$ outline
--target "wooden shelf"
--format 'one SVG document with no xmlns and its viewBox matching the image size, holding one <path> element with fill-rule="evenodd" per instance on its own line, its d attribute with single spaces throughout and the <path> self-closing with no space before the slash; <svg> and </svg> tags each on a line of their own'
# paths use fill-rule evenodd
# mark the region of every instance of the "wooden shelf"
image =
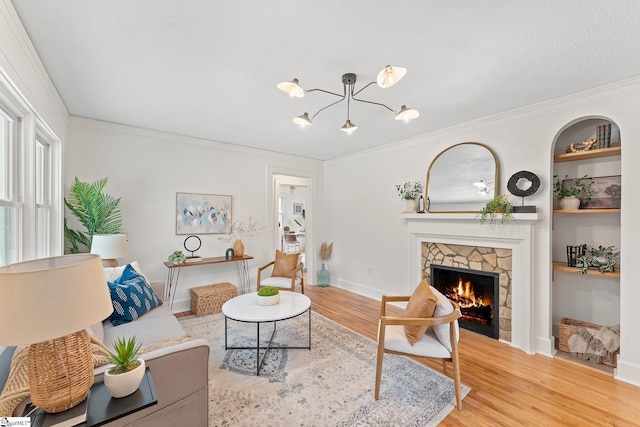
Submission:
<svg viewBox="0 0 640 427">
<path fill-rule="evenodd" d="M 605 148 L 571 153 L 567 153 L 559 154 L 554 156 L 554 163 L 566 162 L 580 160 L 598 158 L 614 156 L 621 156 L 621 149 L 620 145 L 615 147 Z"/>
<path fill-rule="evenodd" d="M 575 267 L 569 267 L 566 263 L 555 261 L 553 261 L 553 270 L 558 271 L 577 274 L 579 275 L 579 269 Z M 615 272 L 609 272 L 601 273 L 597 270 L 590 269 L 585 273 L 588 275 L 594 275 L 603 277 L 616 278 L 620 278 L 620 272 L 617 268 Z"/>
<path fill-rule="evenodd" d="M 611 213 L 620 213 L 621 209 L 617 208 L 615 209 L 589 209 L 567 210 L 553 210 L 553 214 L 588 214 Z"/>
</svg>

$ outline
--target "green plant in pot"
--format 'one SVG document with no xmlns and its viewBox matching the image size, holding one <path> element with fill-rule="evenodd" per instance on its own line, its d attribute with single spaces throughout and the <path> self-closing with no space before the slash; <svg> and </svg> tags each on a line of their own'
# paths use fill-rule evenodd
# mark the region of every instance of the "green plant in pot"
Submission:
<svg viewBox="0 0 640 427">
<path fill-rule="evenodd" d="M 139 387 L 145 372 L 145 362 L 139 356 L 142 343 L 138 341 L 136 337 L 133 336 L 127 339 L 123 338 L 118 338 L 113 344 L 114 352 L 110 351 L 108 356 L 109 360 L 113 365 L 106 370 L 104 374 L 104 383 L 111 395 L 116 398 L 125 397 L 135 392 Z"/>
<path fill-rule="evenodd" d="M 602 273 L 615 271 L 616 259 L 620 253 L 614 246 L 604 246 L 600 245 L 596 248 L 588 245 L 584 245 L 585 248 L 582 255 L 576 259 L 576 263 L 581 274 L 586 274 L 588 269 L 596 269 Z"/>
<path fill-rule="evenodd" d="M 592 196 L 592 192 L 591 188 L 594 180 L 586 175 L 580 178 L 575 178 L 569 179 L 568 175 L 562 180 L 555 174 L 553 187 L 554 193 L 554 198 L 560 202 L 561 209 L 566 210 L 577 210 L 580 206 L 581 200 L 590 201 Z"/>
<path fill-rule="evenodd" d="M 480 222 L 484 224 L 487 220 L 492 225 L 503 225 L 509 223 L 513 218 L 513 206 L 507 195 L 499 195 L 488 201 L 479 212 Z"/>
<path fill-rule="evenodd" d="M 65 253 L 81 253 L 90 251 L 93 234 L 123 234 L 123 224 L 119 204 L 121 199 L 102 192 L 108 181 L 107 177 L 91 183 L 80 181 L 76 176 L 70 188 L 69 197 L 64 199 L 65 205 L 69 210 L 86 229 L 86 231 L 74 230 L 69 228 L 67 218 L 64 219 L 64 233 L 66 241 Z"/>
<path fill-rule="evenodd" d="M 257 301 L 258 305 L 262 305 L 265 306 L 277 304 L 280 302 L 280 297 L 278 288 L 270 286 L 264 286 L 259 289 L 257 295 Z"/>
</svg>

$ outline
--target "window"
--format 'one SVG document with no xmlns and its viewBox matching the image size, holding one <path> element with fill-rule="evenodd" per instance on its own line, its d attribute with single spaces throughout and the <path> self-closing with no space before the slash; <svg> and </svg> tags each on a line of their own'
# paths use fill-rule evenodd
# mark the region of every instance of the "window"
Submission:
<svg viewBox="0 0 640 427">
<path fill-rule="evenodd" d="M 60 176 L 60 142 L 0 72 L 0 266 L 31 259 L 45 257 L 60 254 L 62 246 L 62 236 Z"/>
</svg>

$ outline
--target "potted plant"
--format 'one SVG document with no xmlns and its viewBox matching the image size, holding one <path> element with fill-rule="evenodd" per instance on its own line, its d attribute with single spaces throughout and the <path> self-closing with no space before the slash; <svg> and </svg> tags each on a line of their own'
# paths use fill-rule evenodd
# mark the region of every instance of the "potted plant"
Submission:
<svg viewBox="0 0 640 427">
<path fill-rule="evenodd" d="M 554 182 L 553 186 L 555 199 L 559 201 L 562 210 L 576 210 L 580 208 L 581 198 L 585 201 L 590 201 L 592 196 L 591 187 L 593 183 L 593 179 L 585 175 L 583 177 L 570 179 L 565 174 L 565 179 L 561 180 L 554 174 Z"/>
<path fill-rule="evenodd" d="M 328 287 L 330 284 L 330 274 L 326 267 L 326 261 L 330 258 L 332 251 L 333 245 L 333 241 L 330 245 L 325 242 L 322 242 L 319 254 L 322 262 L 321 269 L 317 274 L 317 283 L 319 287 Z"/>
<path fill-rule="evenodd" d="M 580 268 L 580 273 L 585 275 L 588 269 L 596 269 L 602 273 L 609 272 L 614 272 L 616 263 L 616 259 L 620 253 L 614 246 L 606 246 L 599 245 L 598 248 L 591 247 L 587 245 L 583 245 L 584 247 L 583 255 L 577 258 L 576 262 L 576 266 Z"/>
<path fill-rule="evenodd" d="M 68 246 L 65 251 L 73 254 L 90 251 L 93 234 L 119 234 L 123 233 L 121 212 L 119 207 L 120 199 L 102 192 L 108 181 L 107 177 L 91 183 L 83 182 L 75 177 L 70 189 L 69 198 L 64 198 L 64 204 L 85 228 L 86 232 L 70 229 L 65 217 L 64 222 L 64 233 Z"/>
<path fill-rule="evenodd" d="M 269 286 L 261 287 L 257 293 L 257 304 L 259 305 L 266 306 L 278 304 L 280 300 L 279 290 L 275 287 Z"/>
<path fill-rule="evenodd" d="M 421 194 L 423 190 L 423 186 L 417 181 L 412 183 L 411 182 L 407 182 L 401 185 L 395 185 L 396 189 L 400 198 L 406 202 L 406 209 L 405 213 L 413 213 L 417 212 L 417 199 Z"/>
<path fill-rule="evenodd" d="M 169 254 L 168 260 L 172 262 L 173 264 L 178 265 L 183 263 L 186 261 L 186 257 L 182 251 L 178 250 L 179 251 L 174 251 L 170 256 Z"/>
<path fill-rule="evenodd" d="M 491 225 L 503 225 L 509 223 L 513 217 L 513 206 L 507 195 L 499 195 L 486 203 L 479 213 L 481 224 L 488 220 Z"/>
<path fill-rule="evenodd" d="M 113 343 L 114 351 L 108 354 L 109 360 L 113 365 L 104 372 L 104 383 L 111 395 L 115 398 L 119 398 L 127 396 L 135 392 L 139 387 L 145 372 L 145 363 L 143 359 L 139 358 L 140 349 L 142 344 L 138 342 L 137 337 L 133 336 L 127 339 L 119 338 Z"/>
</svg>

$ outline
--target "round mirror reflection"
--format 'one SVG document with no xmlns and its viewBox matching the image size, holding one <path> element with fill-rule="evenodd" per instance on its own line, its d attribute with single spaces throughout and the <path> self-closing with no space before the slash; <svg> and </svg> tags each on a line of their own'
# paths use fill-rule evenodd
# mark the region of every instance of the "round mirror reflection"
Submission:
<svg viewBox="0 0 640 427">
<path fill-rule="evenodd" d="M 498 168 L 495 156 L 489 148 L 479 143 L 462 143 L 453 146 L 442 152 L 431 163 L 427 176 L 426 191 L 428 199 L 428 212 L 478 212 L 486 203 L 496 195 L 495 186 L 498 181 Z"/>
</svg>

